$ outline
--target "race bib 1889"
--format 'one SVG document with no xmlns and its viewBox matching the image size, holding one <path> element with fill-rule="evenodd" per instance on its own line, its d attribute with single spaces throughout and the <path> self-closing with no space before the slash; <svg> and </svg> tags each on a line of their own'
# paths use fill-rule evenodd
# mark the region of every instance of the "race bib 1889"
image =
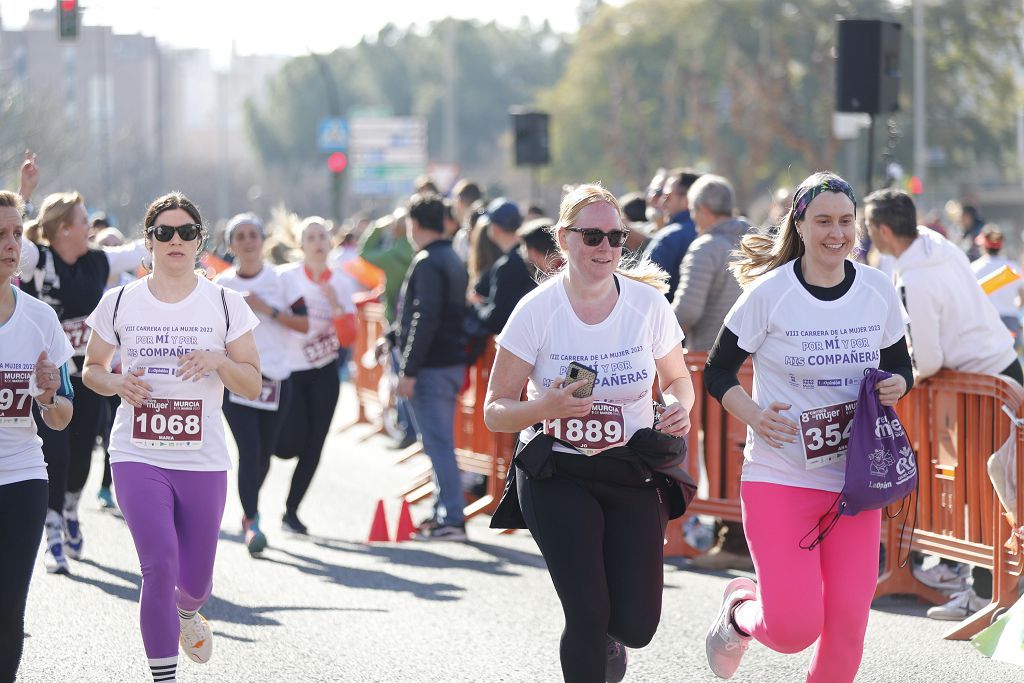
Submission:
<svg viewBox="0 0 1024 683">
<path fill-rule="evenodd" d="M 133 411 L 132 443 L 142 448 L 161 449 L 196 450 L 202 447 L 202 399 L 177 399 L 151 398 Z"/>
<path fill-rule="evenodd" d="M 0 427 L 27 427 L 32 424 L 31 405 L 32 401 L 29 388 L 30 371 L 0 371 Z"/>
<path fill-rule="evenodd" d="M 586 455 L 591 455 L 611 447 L 620 445 L 625 441 L 624 436 L 625 429 L 622 409 L 619 405 L 595 401 L 590 412 L 585 418 L 562 418 L 544 421 L 544 433 L 569 443 Z"/>
<path fill-rule="evenodd" d="M 800 416 L 801 440 L 805 457 L 805 467 L 809 470 L 842 460 L 846 455 L 853 418 L 857 402 L 853 401 L 813 409 L 802 412 Z"/>
</svg>

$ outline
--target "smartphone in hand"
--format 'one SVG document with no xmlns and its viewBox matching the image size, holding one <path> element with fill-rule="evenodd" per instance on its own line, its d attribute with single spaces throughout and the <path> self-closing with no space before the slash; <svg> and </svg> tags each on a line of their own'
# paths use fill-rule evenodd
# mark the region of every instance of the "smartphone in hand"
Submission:
<svg viewBox="0 0 1024 683">
<path fill-rule="evenodd" d="M 586 384 L 580 387 L 573 392 L 573 396 L 577 398 L 586 398 L 592 395 L 598 372 L 594 369 L 574 361 L 569 364 L 567 373 L 566 382 L 568 384 L 581 380 L 587 380 Z"/>
</svg>

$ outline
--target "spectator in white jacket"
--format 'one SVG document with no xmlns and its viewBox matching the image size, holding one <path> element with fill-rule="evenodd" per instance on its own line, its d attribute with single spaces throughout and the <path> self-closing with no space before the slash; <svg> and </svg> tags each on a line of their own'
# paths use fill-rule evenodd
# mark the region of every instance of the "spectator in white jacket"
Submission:
<svg viewBox="0 0 1024 683">
<path fill-rule="evenodd" d="M 1013 339 L 992 303 L 978 284 L 966 254 L 957 246 L 932 230 L 917 224 L 916 210 L 911 197 L 902 191 L 887 189 L 874 192 L 866 198 L 865 217 L 870 238 L 882 253 L 895 255 L 893 278 L 910 318 L 907 335 L 915 365 L 916 379 L 924 379 L 945 368 L 961 371 L 1005 376 L 1024 386 L 1024 376 L 1013 345 Z M 975 566 L 972 586 L 953 593 L 949 602 L 929 609 L 928 616 L 935 619 L 961 621 L 987 604 L 992 598 L 992 573 Z M 915 570 L 915 576 L 924 583 L 935 588 L 954 590 L 966 585 L 966 566 L 944 561 L 928 570 Z"/>
<path fill-rule="evenodd" d="M 978 240 L 983 253 L 979 258 L 971 263 L 972 270 L 979 281 L 1006 267 L 1019 277 L 1021 276 L 1020 268 L 1010 259 L 1002 255 L 1004 240 L 1003 233 L 996 224 L 986 224 L 982 230 Z M 1014 337 L 1015 349 L 1019 352 L 1022 347 L 1020 312 L 1020 308 L 1024 301 L 1024 285 L 1019 279 L 1013 283 L 1005 285 L 989 293 L 988 297 L 995 307 L 1004 324 Z"/>
</svg>

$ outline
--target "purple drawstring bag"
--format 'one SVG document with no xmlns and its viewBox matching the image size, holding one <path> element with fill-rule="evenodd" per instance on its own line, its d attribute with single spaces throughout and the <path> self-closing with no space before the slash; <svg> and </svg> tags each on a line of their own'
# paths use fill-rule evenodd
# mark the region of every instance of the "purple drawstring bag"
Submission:
<svg viewBox="0 0 1024 683">
<path fill-rule="evenodd" d="M 901 500 L 916 491 L 918 479 L 916 457 L 906 433 L 893 408 L 881 405 L 875 390 L 877 382 L 892 377 L 891 373 L 872 368 L 865 371 L 852 421 L 846 457 L 846 471 L 844 488 L 837 497 L 836 503 L 822 518 L 818 526 L 801 540 L 801 548 L 812 549 L 822 541 L 842 515 L 854 516 L 864 510 L 879 509 Z M 803 543 L 813 534 L 817 536 L 808 546 Z"/>
</svg>

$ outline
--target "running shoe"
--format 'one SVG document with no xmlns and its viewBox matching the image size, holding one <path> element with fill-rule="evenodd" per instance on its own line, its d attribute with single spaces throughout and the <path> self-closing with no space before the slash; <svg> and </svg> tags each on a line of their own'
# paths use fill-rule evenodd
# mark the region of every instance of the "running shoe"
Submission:
<svg viewBox="0 0 1024 683">
<path fill-rule="evenodd" d="M 44 566 L 48 573 L 66 575 L 70 574 L 69 564 L 64 550 L 63 539 L 63 522 L 60 514 L 52 510 L 48 510 L 44 527 L 46 543 L 47 544 L 43 559 Z"/>
<path fill-rule="evenodd" d="M 299 519 L 296 513 L 292 512 L 286 512 L 282 519 L 282 528 L 288 532 L 299 535 L 308 535 L 308 529 Z"/>
<path fill-rule="evenodd" d="M 191 660 L 198 663 L 206 663 L 212 655 L 213 637 L 212 630 L 205 618 L 197 612 L 188 621 L 179 617 L 180 627 L 180 635 L 179 640 L 181 651 Z"/>
<path fill-rule="evenodd" d="M 422 528 L 415 534 L 414 539 L 424 541 L 467 541 L 467 536 L 464 524 L 436 524 L 426 528 Z"/>
<path fill-rule="evenodd" d="M 259 527 L 259 516 L 258 514 L 251 520 L 243 516 L 242 525 L 245 543 L 251 556 L 255 556 L 261 553 L 267 546 L 267 539 Z"/>
<path fill-rule="evenodd" d="M 77 510 L 64 509 L 63 516 L 64 550 L 66 555 L 71 559 L 80 560 L 83 555 L 84 540 L 81 531 L 81 527 L 78 516 Z"/>
<path fill-rule="evenodd" d="M 941 562 L 926 570 L 917 567 L 913 571 L 914 577 L 922 583 L 934 589 L 948 591 L 962 591 L 966 586 L 966 582 L 970 575 L 970 567 L 964 563 L 959 563 L 952 567 L 945 563 Z"/>
<path fill-rule="evenodd" d="M 620 683 L 624 678 L 628 662 L 628 650 L 622 643 L 608 635 L 606 647 L 606 668 L 605 677 L 606 683 Z"/>
<path fill-rule="evenodd" d="M 930 619 L 953 621 L 962 621 L 987 605 L 991 601 L 979 597 L 972 588 L 966 588 L 954 594 L 946 604 L 931 607 L 927 611 L 927 615 Z"/>
<path fill-rule="evenodd" d="M 101 487 L 97 495 L 97 499 L 101 508 L 107 510 L 117 510 L 117 506 L 114 500 L 111 489 L 107 487 Z"/>
<path fill-rule="evenodd" d="M 730 580 L 725 589 L 722 604 L 718 615 L 706 634 L 706 655 L 712 672 L 719 678 L 728 679 L 734 675 L 752 639 L 750 636 L 743 636 L 732 626 L 731 615 L 733 607 L 741 601 L 751 599 L 756 595 L 756 585 L 752 579 L 743 576 Z"/>
</svg>

